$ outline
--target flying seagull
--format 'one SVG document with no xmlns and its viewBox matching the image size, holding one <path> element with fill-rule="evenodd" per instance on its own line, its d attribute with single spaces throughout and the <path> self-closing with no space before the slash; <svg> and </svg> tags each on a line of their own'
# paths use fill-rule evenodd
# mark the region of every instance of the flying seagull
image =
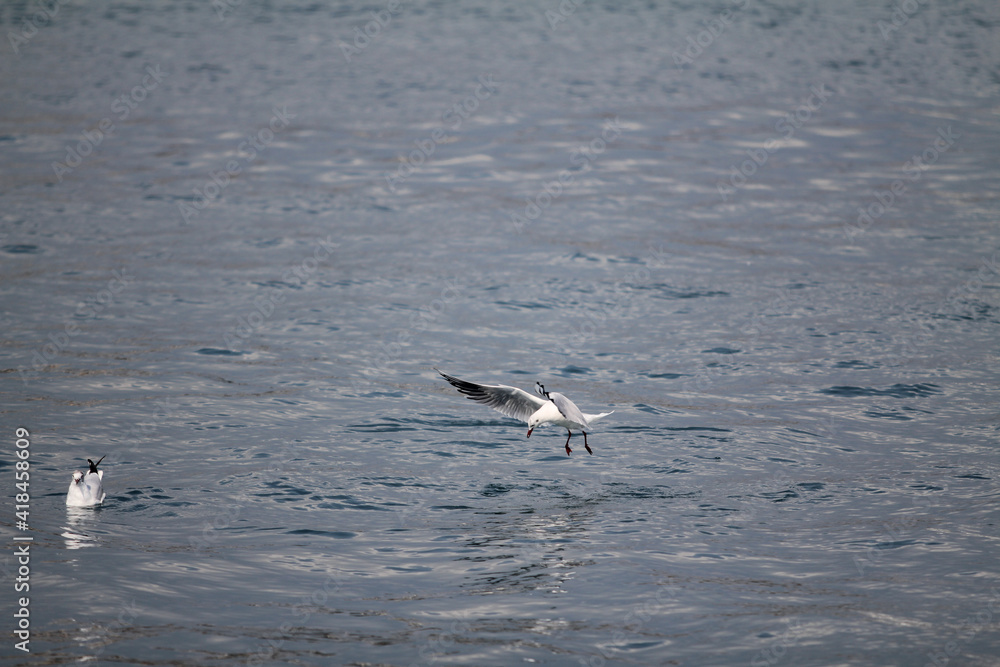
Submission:
<svg viewBox="0 0 1000 667">
<path fill-rule="evenodd" d="M 85 474 L 78 471 L 73 473 L 73 480 L 69 487 L 66 500 L 67 506 L 86 507 L 102 504 L 107 494 L 103 491 L 102 482 L 104 471 L 99 471 L 97 467 L 103 460 L 103 456 L 96 463 L 87 458 L 89 469 Z"/>
<path fill-rule="evenodd" d="M 487 405 L 507 416 L 527 422 L 529 428 L 526 437 L 530 437 L 534 429 L 541 424 L 550 423 L 567 428 L 568 435 L 565 447 L 568 456 L 572 451 L 569 444 L 573 429 L 582 432 L 588 453 L 593 453 L 587 442 L 586 430 L 592 422 L 609 415 L 614 411 L 594 415 L 584 413 L 569 399 L 560 393 L 546 391 L 543 385 L 536 382 L 536 396 L 517 388 L 504 385 L 484 385 L 462 380 L 447 374 L 435 368 L 442 377 L 470 399 Z"/>
</svg>

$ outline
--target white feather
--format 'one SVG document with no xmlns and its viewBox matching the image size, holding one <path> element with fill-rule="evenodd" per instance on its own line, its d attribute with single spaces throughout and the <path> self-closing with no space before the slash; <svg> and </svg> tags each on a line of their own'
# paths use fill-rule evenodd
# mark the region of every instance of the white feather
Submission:
<svg viewBox="0 0 1000 667">
<path fill-rule="evenodd" d="M 88 472 L 84 474 L 78 471 L 73 473 L 73 480 L 69 487 L 66 500 L 66 505 L 76 507 L 88 507 L 102 504 L 106 496 L 102 484 L 104 470 L 96 473 Z"/>
</svg>

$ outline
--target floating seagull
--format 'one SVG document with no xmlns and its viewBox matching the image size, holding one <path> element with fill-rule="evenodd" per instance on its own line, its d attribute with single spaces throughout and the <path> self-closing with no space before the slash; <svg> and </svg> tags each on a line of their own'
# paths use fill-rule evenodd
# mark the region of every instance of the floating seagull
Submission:
<svg viewBox="0 0 1000 667">
<path fill-rule="evenodd" d="M 543 385 L 536 381 L 536 396 L 517 388 L 504 385 L 484 385 L 462 380 L 446 374 L 435 368 L 442 377 L 470 399 L 487 405 L 507 416 L 527 422 L 529 427 L 527 437 L 531 436 L 532 431 L 541 424 L 550 423 L 566 428 L 568 432 L 565 448 L 568 456 L 572 451 L 569 444 L 573 429 L 583 432 L 586 450 L 592 455 L 585 429 L 589 427 L 590 423 L 613 413 L 614 411 L 594 415 L 582 413 L 572 401 L 560 393 L 546 391 Z"/>
<path fill-rule="evenodd" d="M 103 471 L 99 471 L 97 467 L 103 460 L 103 456 L 96 463 L 87 458 L 89 469 L 85 474 L 75 470 L 73 474 L 73 480 L 70 484 L 66 500 L 67 506 L 86 507 L 102 504 L 106 496 L 102 486 Z"/>
</svg>

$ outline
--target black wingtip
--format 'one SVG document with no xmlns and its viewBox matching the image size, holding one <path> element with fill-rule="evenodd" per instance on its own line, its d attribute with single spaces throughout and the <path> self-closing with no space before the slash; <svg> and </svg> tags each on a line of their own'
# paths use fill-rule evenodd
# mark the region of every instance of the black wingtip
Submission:
<svg viewBox="0 0 1000 667">
<path fill-rule="evenodd" d="M 471 392 L 476 393 L 481 391 L 476 384 L 466 381 L 439 371 L 445 380 L 457 388 L 460 392 L 465 393 Z"/>
<path fill-rule="evenodd" d="M 484 392 L 484 388 L 477 384 L 446 374 L 439 370 L 438 372 L 442 375 L 444 379 L 457 389 L 461 393 L 471 400 L 482 402 L 488 400 L 488 395 Z"/>
<path fill-rule="evenodd" d="M 92 460 L 88 458 L 87 461 L 89 465 L 89 473 L 94 473 L 94 474 L 98 473 L 97 467 L 103 460 L 107 456 L 105 455 L 100 458 L 95 464 Z"/>
</svg>

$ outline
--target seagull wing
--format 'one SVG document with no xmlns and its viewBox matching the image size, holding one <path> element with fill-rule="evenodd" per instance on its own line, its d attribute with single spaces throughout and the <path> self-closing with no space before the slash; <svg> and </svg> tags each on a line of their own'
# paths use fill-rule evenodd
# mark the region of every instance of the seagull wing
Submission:
<svg viewBox="0 0 1000 667">
<path fill-rule="evenodd" d="M 554 392 L 549 392 L 551 399 L 562 414 L 568 420 L 577 423 L 584 427 L 588 425 L 588 419 L 571 400 L 560 393 Z"/>
<path fill-rule="evenodd" d="M 530 416 L 548 402 L 543 399 L 517 388 L 504 385 L 484 385 L 462 380 L 435 369 L 440 373 L 442 377 L 470 399 L 487 405 L 507 416 L 527 422 Z"/>
</svg>

